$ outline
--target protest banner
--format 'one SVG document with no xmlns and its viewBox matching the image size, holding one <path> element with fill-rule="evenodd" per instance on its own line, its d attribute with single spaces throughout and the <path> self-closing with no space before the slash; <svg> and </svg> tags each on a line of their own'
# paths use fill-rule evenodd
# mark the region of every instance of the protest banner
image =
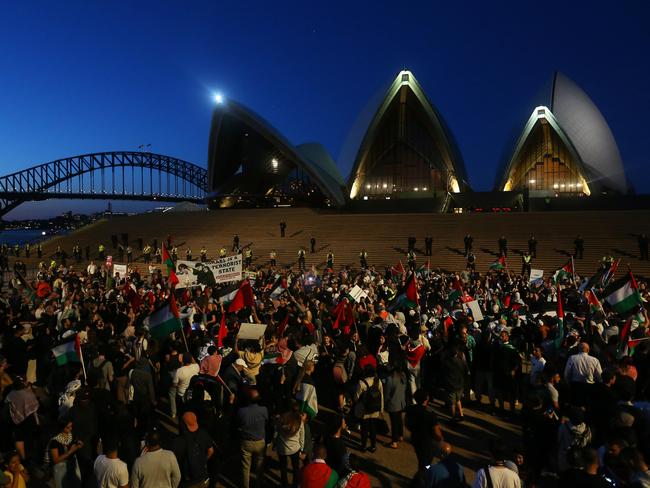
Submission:
<svg viewBox="0 0 650 488">
<path fill-rule="evenodd" d="M 114 264 L 113 267 L 113 277 L 115 277 L 118 273 L 120 277 L 121 278 L 125 278 L 127 275 L 128 270 L 127 269 L 127 265 L 125 264 Z"/>
<path fill-rule="evenodd" d="M 213 273 L 209 263 L 203 263 L 199 261 L 187 261 L 181 260 L 176 263 L 176 275 L 179 281 L 176 287 L 177 289 L 197 286 L 201 285 L 206 286 L 214 286 L 215 284 Z"/>
<path fill-rule="evenodd" d="M 213 264 L 211 265 L 214 276 L 215 283 L 222 283 L 234 281 L 238 281 L 242 279 L 242 254 L 237 254 L 237 255 L 225 257 L 218 260 Z"/>
</svg>

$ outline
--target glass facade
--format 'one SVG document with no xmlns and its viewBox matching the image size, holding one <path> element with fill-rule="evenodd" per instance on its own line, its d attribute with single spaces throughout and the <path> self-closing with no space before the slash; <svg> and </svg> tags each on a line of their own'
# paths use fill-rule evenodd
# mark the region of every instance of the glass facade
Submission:
<svg viewBox="0 0 650 488">
<path fill-rule="evenodd" d="M 580 195 L 589 194 L 589 189 L 579 169 L 579 162 L 575 161 L 570 152 L 560 137 L 546 119 L 540 118 L 529 135 L 510 173 L 505 190 L 520 190 L 527 189 L 532 193 L 536 192 Z"/>
<path fill-rule="evenodd" d="M 447 179 L 441 154 L 441 136 L 431 122 L 429 116 L 417 97 L 408 86 L 402 86 L 382 117 L 360 167 L 359 178 L 359 189 L 355 198 L 373 199 L 384 198 L 430 198 L 439 192 L 446 193 Z"/>
</svg>

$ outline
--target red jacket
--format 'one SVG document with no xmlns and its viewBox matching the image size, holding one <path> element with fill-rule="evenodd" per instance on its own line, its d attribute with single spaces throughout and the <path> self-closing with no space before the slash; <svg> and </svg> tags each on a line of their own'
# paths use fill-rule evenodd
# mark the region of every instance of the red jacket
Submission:
<svg viewBox="0 0 650 488">
<path fill-rule="evenodd" d="M 416 346 L 412 347 L 414 346 L 409 345 L 407 349 L 407 359 L 411 367 L 416 367 L 419 363 L 425 353 L 425 348 L 421 343 Z"/>
</svg>

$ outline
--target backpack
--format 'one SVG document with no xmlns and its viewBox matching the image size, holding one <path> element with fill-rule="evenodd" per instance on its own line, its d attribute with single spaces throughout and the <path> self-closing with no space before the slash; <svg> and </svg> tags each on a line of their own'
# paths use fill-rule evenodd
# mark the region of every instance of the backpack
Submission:
<svg viewBox="0 0 650 488">
<path fill-rule="evenodd" d="M 378 387 L 379 378 L 375 378 L 372 386 L 369 386 L 365 379 L 360 380 L 366 385 L 366 390 L 362 394 L 359 400 L 363 406 L 363 414 L 369 414 L 382 411 L 382 397 L 381 392 Z"/>
</svg>

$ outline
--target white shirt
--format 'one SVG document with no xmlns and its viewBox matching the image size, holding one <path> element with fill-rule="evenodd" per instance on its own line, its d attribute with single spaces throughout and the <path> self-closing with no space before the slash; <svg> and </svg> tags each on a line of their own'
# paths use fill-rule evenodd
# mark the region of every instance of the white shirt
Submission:
<svg viewBox="0 0 650 488">
<path fill-rule="evenodd" d="M 493 488 L 521 488 L 521 483 L 518 474 L 504 466 L 505 467 L 498 467 L 490 466 L 489 472 Z M 471 488 L 488 488 L 487 480 L 485 474 L 485 467 L 477 472 L 477 476 Z"/>
<path fill-rule="evenodd" d="M 97 269 L 97 266 L 94 264 L 89 264 L 87 268 L 87 272 L 92 275 L 93 273 L 94 275 Z"/>
<path fill-rule="evenodd" d="M 128 485 L 129 481 L 128 471 L 126 463 L 118 459 L 111 459 L 102 454 L 96 458 L 94 465 L 94 471 L 98 484 L 98 488 L 120 488 Z"/>
<path fill-rule="evenodd" d="M 564 371 L 564 379 L 568 382 L 573 382 L 588 383 L 592 384 L 601 379 L 602 368 L 598 359 L 589 355 L 588 353 L 583 352 L 576 354 L 569 357 Z"/>
<path fill-rule="evenodd" d="M 177 396 L 184 396 L 186 391 L 189 386 L 191 378 L 196 375 L 200 373 L 200 368 L 198 364 L 194 363 L 189 365 L 183 366 L 177 369 L 174 375 L 173 383 L 177 386 Z"/>
</svg>

